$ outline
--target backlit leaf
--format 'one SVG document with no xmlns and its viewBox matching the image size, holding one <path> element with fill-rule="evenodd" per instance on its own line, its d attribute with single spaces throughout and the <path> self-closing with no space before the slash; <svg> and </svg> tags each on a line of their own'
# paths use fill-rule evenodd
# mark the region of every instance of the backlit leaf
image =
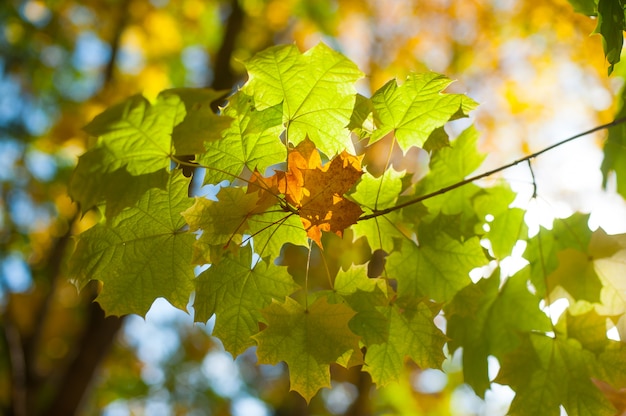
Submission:
<svg viewBox="0 0 626 416">
<path fill-rule="evenodd" d="M 379 327 L 368 326 L 367 330 L 379 330 L 379 333 L 369 334 L 365 331 L 358 334 L 373 340 L 382 339 L 383 342 L 369 344 L 366 352 L 364 369 L 372 376 L 372 380 L 379 386 L 383 386 L 393 381 L 397 381 L 401 374 L 404 364 L 405 358 L 410 358 L 419 366 L 423 368 L 440 368 L 444 358 L 442 349 L 447 337 L 434 325 L 433 319 L 436 313 L 422 301 L 411 300 L 407 302 L 393 304 L 377 308 L 386 321 L 379 322 Z"/>
<path fill-rule="evenodd" d="M 289 141 L 296 145 L 308 136 L 322 152 L 331 157 L 345 149 L 352 153 L 354 152 L 347 128 L 354 108 L 356 91 L 353 84 L 363 75 L 353 62 L 321 43 L 302 54 L 295 45 L 287 45 L 271 47 L 256 55 L 245 64 L 250 78 L 242 90 L 247 94 L 254 96 L 258 109 L 262 110 L 283 103 L 283 121 Z"/>
<path fill-rule="evenodd" d="M 514 353 L 507 355 L 501 363 L 502 367 L 495 381 L 502 384 L 508 384 L 517 392 L 509 410 L 510 415 L 537 415 L 556 416 L 560 414 L 559 405 L 563 406 L 569 415 L 577 416 L 588 415 L 615 415 L 615 409 L 591 381 L 592 369 L 595 364 L 594 354 L 582 349 L 578 343 L 569 339 L 553 338 L 539 334 L 531 334 L 525 336 L 521 345 Z"/>
<path fill-rule="evenodd" d="M 498 273 L 462 289 L 444 309 L 448 325 L 447 335 L 451 338 L 448 345 L 451 353 L 462 346 L 463 352 L 463 367 L 464 381 L 470 385 L 479 396 L 483 397 L 490 384 L 488 373 L 488 356 L 492 355 L 501 359 L 520 344 L 519 334 L 526 332 L 551 330 L 551 324 L 546 315 L 538 309 L 539 299 L 527 290 L 528 269 L 523 269 L 527 272 L 520 272 L 508 278 L 501 288 Z"/>
<path fill-rule="evenodd" d="M 233 117 L 229 127 L 222 131 L 222 138 L 218 137 L 205 141 L 199 163 L 208 167 L 204 178 L 205 183 L 218 183 L 224 180 L 232 181 L 235 176 L 239 176 L 245 168 L 251 171 L 257 170 L 264 172 L 267 167 L 285 161 L 286 147 L 281 142 L 279 136 L 283 129 L 281 105 L 277 105 L 260 110 L 255 108 L 254 98 L 247 95 L 240 91 L 229 98 L 229 105 L 222 111 L 227 118 Z"/>
<path fill-rule="evenodd" d="M 626 28 L 624 11 L 625 5 L 624 0 L 598 0 L 597 7 L 597 16 L 598 22 L 594 33 L 598 33 L 602 36 L 602 40 L 605 56 L 610 65 L 608 69 L 608 75 L 612 73 L 614 65 L 620 61 L 623 42 L 623 32 Z"/>
<path fill-rule="evenodd" d="M 181 155 L 188 154 L 200 154 L 205 152 L 204 143 L 219 139 L 221 132 L 231 124 L 232 119 L 227 116 L 219 116 L 212 111 L 211 104 L 215 101 L 225 96 L 227 92 L 208 89 L 178 88 L 164 91 L 159 97 L 177 96 L 180 100 L 177 110 L 177 117 L 172 133 L 172 143 L 177 154 Z"/>
<path fill-rule="evenodd" d="M 626 124 L 622 124 L 608 128 L 608 137 L 604 143 L 603 154 L 603 158 L 601 166 L 601 170 L 603 174 L 603 186 L 607 187 L 610 173 L 614 171 L 617 187 L 617 191 L 622 197 L 626 198 Z M 626 105 L 624 105 L 626 100 L 626 90 L 624 90 L 619 98 L 620 108 L 614 119 L 620 119 L 626 116 Z"/>
<path fill-rule="evenodd" d="M 127 208 L 106 224 L 98 224 L 82 234 L 70 265 L 70 273 L 81 287 L 91 280 L 101 280 L 103 288 L 97 299 L 108 314 L 124 315 L 132 312 L 144 316 L 156 298 L 163 297 L 176 307 L 184 310 L 193 289 L 193 268 L 191 264 L 191 248 L 196 236 L 183 230 L 185 223 L 181 213 L 193 203 L 187 196 L 188 180 L 179 173 L 172 175 L 166 190 L 152 189 L 144 194 L 135 207 Z"/>
<path fill-rule="evenodd" d="M 203 243 L 214 245 L 218 244 L 225 246 L 229 245 L 234 236 L 243 234 L 248 228 L 248 220 L 257 209 L 258 195 L 246 193 L 242 188 L 221 188 L 217 196 L 218 201 L 214 201 L 201 197 L 196 197 L 195 202 L 189 209 L 185 210 L 182 214 L 189 225 L 192 231 L 204 230 L 198 241 L 199 245 Z"/>
<path fill-rule="evenodd" d="M 196 294 L 194 305 L 196 322 L 205 322 L 215 313 L 216 319 L 213 335 L 219 337 L 227 351 L 236 356 L 255 343 L 251 337 L 259 331 L 258 322 L 262 320 L 260 310 L 269 305 L 273 299 L 281 301 L 298 287 L 288 274 L 285 267 L 280 267 L 260 261 L 253 262 L 251 246 L 247 245 L 239 250 L 237 255 L 227 255 L 196 278 Z"/>
<path fill-rule="evenodd" d="M 301 394 L 308 402 L 321 388 L 330 387 L 330 364 L 336 362 L 342 355 L 359 351 L 358 337 L 349 330 L 348 323 L 355 313 L 346 304 L 329 304 L 324 297 L 320 297 L 307 309 L 289 297 L 282 303 L 275 301 L 261 312 L 269 326 L 254 337 L 258 344 L 257 353 L 259 363 L 276 364 L 281 361 L 285 361 L 289 367 L 290 388 Z"/>
<path fill-rule="evenodd" d="M 487 263 L 484 253 L 476 237 L 463 242 L 453 239 L 446 233 L 427 225 L 422 225 L 418 230 L 419 245 L 409 241 L 403 241 L 401 251 L 391 253 L 387 260 L 387 272 L 389 277 L 398 280 L 398 292 L 400 296 L 419 297 L 425 296 L 439 302 L 445 302 L 451 300 L 458 291 L 470 283 L 469 272 L 474 268 Z"/>
<path fill-rule="evenodd" d="M 394 130 L 396 139 L 405 152 L 410 146 L 417 146 L 422 147 L 433 131 L 441 127 L 450 120 L 467 115 L 477 104 L 467 96 L 456 94 L 446 94 L 441 92 L 452 82 L 447 78 L 436 73 L 410 74 L 403 84 L 399 86 L 396 80 L 390 81 L 373 94 L 372 100 L 378 128 L 372 136 L 372 142 L 380 139 L 390 132 Z"/>
</svg>

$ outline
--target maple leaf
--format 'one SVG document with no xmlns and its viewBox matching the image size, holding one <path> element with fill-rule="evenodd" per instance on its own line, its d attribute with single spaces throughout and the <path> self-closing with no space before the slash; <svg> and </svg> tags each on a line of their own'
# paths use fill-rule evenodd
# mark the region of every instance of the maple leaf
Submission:
<svg viewBox="0 0 626 416">
<path fill-rule="evenodd" d="M 487 260 L 477 237 L 461 242 L 449 236 L 447 232 L 443 232 L 435 225 L 423 223 L 418 227 L 419 246 L 411 241 L 404 240 L 400 251 L 393 252 L 387 259 L 386 269 L 388 277 L 397 279 L 399 295 L 419 298 L 423 296 L 439 302 L 445 302 L 451 300 L 458 291 L 470 283 L 469 272 L 480 265 L 486 264 Z"/>
<path fill-rule="evenodd" d="M 499 273 L 462 289 L 444 309 L 447 322 L 447 336 L 451 338 L 448 344 L 452 355 L 458 348 L 463 348 L 463 367 L 464 381 L 470 385 L 479 396 L 484 397 L 484 392 L 489 388 L 490 382 L 488 375 L 488 356 L 492 355 L 500 359 L 520 344 L 518 333 L 534 331 L 550 331 L 552 327 L 546 315 L 538 309 L 539 300 L 527 290 L 527 283 L 530 269 L 526 268 L 512 276 L 500 287 Z"/>
<path fill-rule="evenodd" d="M 273 299 L 282 300 L 298 288 L 287 272 L 286 268 L 262 261 L 253 262 L 251 245 L 246 245 L 239 250 L 237 255 L 229 254 L 198 276 L 196 280 L 196 294 L 194 305 L 196 322 L 205 322 L 215 313 L 216 319 L 213 335 L 219 337 L 227 351 L 236 356 L 255 343 L 250 337 L 258 332 L 258 322 L 262 320 L 260 310 L 269 305 Z"/>
<path fill-rule="evenodd" d="M 567 218 L 559 219 L 555 220 L 552 230 L 548 230 L 540 226 L 538 234 L 527 241 L 527 247 L 524 253 L 524 257 L 529 261 L 531 270 L 531 282 L 537 291 L 537 295 L 542 298 L 546 298 L 546 291 L 549 296 L 552 287 L 546 288 L 547 276 L 554 272 L 559 266 L 557 253 L 568 248 L 584 252 L 586 251 L 591 240 L 592 232 L 588 227 L 589 215 L 585 215 L 577 213 Z"/>
<path fill-rule="evenodd" d="M 105 215 L 110 218 L 118 214 L 124 208 L 133 206 L 146 191 L 152 188 L 165 188 L 168 180 L 168 172 L 164 169 L 140 175 L 131 175 L 125 166 L 119 167 L 111 153 L 105 146 L 91 149 L 79 157 L 79 162 L 71 176 L 68 191 L 73 200 L 79 203 L 82 211 L 84 212 L 106 200 Z"/>
<path fill-rule="evenodd" d="M 365 214 L 371 214 L 376 210 L 384 209 L 392 206 L 397 202 L 398 196 L 402 190 L 401 178 L 404 174 L 388 168 L 381 176 L 377 178 L 366 172 L 359 181 L 354 192 L 350 194 L 350 198 L 366 209 Z M 394 239 L 405 236 L 400 230 L 402 221 L 400 214 L 396 211 L 387 214 L 360 221 L 351 227 L 354 233 L 355 239 L 364 235 L 371 246 L 390 252 L 394 246 Z"/>
<path fill-rule="evenodd" d="M 345 198 L 344 194 L 350 190 L 362 175 L 361 164 L 361 158 L 351 155 L 344 151 L 322 167 L 321 158 L 313 142 L 306 139 L 288 153 L 288 172 L 276 172 L 275 177 L 268 179 L 277 181 L 277 189 L 284 193 L 287 201 L 294 206 L 301 219 L 308 236 L 322 248 L 321 235 L 322 231 L 332 232 L 340 236 L 345 228 L 355 223 L 363 212 L 359 205 Z"/>
<path fill-rule="evenodd" d="M 366 265 L 356 265 L 347 270 L 339 270 L 334 283 L 334 293 L 340 296 L 342 300 L 346 301 L 357 314 L 349 322 L 350 327 L 353 332 L 363 337 L 363 344 L 368 345 L 387 342 L 389 334 L 389 325 L 387 317 L 381 312 L 381 308 L 389 304 L 389 294 L 386 280 L 379 278 L 368 279 Z"/>
<path fill-rule="evenodd" d="M 433 319 L 440 309 L 435 305 L 422 300 L 405 298 L 391 301 L 395 296 L 386 279 L 378 278 L 371 279 L 367 277 L 367 267 L 361 264 L 346 271 L 340 270 L 335 280 L 334 289 L 350 306 L 357 313 L 348 324 L 354 333 L 362 337 L 362 342 L 366 347 L 364 370 L 368 372 L 377 385 L 383 386 L 399 379 L 407 356 L 423 368 L 439 368 L 444 360 L 443 347 L 447 337 L 434 325 Z"/>
<path fill-rule="evenodd" d="M 212 90 L 173 89 L 162 92 L 152 104 L 141 95 L 135 95 L 99 114 L 83 129 L 98 139 L 96 145 L 81 156 L 69 184 L 69 194 L 86 211 L 102 201 L 112 201 L 118 207 L 107 209 L 111 215 L 128 206 L 132 206 L 137 197 L 118 197 L 126 194 L 133 188 L 132 194 L 140 194 L 151 187 L 165 188 L 166 178 L 156 172 L 170 169 L 171 157 L 175 151 L 192 153 L 202 151 L 201 142 L 217 134 L 231 122 L 229 117 L 207 116 L 210 103 L 223 94 Z"/>
<path fill-rule="evenodd" d="M 608 137 L 604 143 L 603 152 L 603 158 L 601 166 L 601 170 L 603 175 L 603 185 L 606 189 L 608 183 L 611 171 L 615 173 L 615 177 L 617 192 L 624 198 L 626 198 L 626 125 L 622 123 L 618 125 L 610 127 L 608 131 Z M 615 116 L 616 120 L 626 117 L 626 105 L 623 104 L 626 102 L 626 90 L 622 90 L 620 98 L 621 103 L 621 107 Z"/>
<path fill-rule="evenodd" d="M 192 245 L 195 239 L 193 234 L 181 230 L 186 223 L 180 213 L 191 205 L 192 199 L 187 197 L 188 181 L 179 171 L 170 176 L 167 190 L 151 189 L 140 198 L 135 207 L 127 208 L 105 224 L 99 224 L 82 233 L 70 264 L 70 274 L 82 288 L 89 280 L 101 280 L 103 288 L 97 299 L 107 314 L 122 315 L 134 313 L 144 316 L 156 298 L 163 297 L 174 306 L 184 310 L 193 287 L 193 268 L 190 262 Z"/>
<path fill-rule="evenodd" d="M 419 366 L 423 368 L 440 368 L 444 360 L 443 347 L 447 339 L 440 329 L 435 326 L 433 320 L 437 313 L 432 306 L 421 300 L 404 298 L 395 303 L 377 308 L 384 320 L 379 319 L 376 326 L 369 326 L 367 330 L 377 330 L 382 332 L 368 336 L 367 332 L 358 334 L 369 338 L 373 335 L 382 341 L 368 343 L 365 358 L 364 370 L 372 376 L 372 380 L 379 386 L 384 386 L 393 381 L 397 381 L 402 373 L 406 357 L 410 358 Z"/>
<path fill-rule="evenodd" d="M 486 190 L 475 197 L 473 204 L 477 215 L 479 219 L 484 219 L 489 215 L 493 217 L 492 221 L 488 222 L 489 230 L 485 233 L 485 237 L 489 239 L 492 251 L 495 257 L 501 259 L 509 255 L 518 240 L 527 238 L 527 227 L 524 221 L 525 210 L 517 208 L 510 208 L 510 204 L 514 201 L 516 194 L 507 186 L 498 186 Z"/>
<path fill-rule="evenodd" d="M 172 143 L 177 154 L 200 154 L 205 152 L 204 142 L 218 140 L 221 132 L 229 126 L 233 120 L 230 116 L 216 115 L 211 107 L 213 102 L 225 96 L 228 91 L 217 91 L 205 88 L 177 88 L 163 91 L 159 96 L 163 98 L 173 96 L 179 97 L 180 101 L 176 108 L 176 117 L 171 135 Z"/>
<path fill-rule="evenodd" d="M 607 235 L 601 228 L 594 232 L 590 243 L 589 250 L 594 260 L 594 264 L 595 270 L 602 283 L 602 287 L 600 295 L 601 304 L 596 306 L 597 312 L 607 315 L 621 315 L 626 313 L 626 280 L 623 272 L 626 267 L 626 234 L 612 235 Z"/>
<path fill-rule="evenodd" d="M 268 256 L 272 258 L 278 257 L 284 244 L 287 242 L 297 245 L 308 247 L 308 237 L 301 221 L 298 216 L 291 213 L 285 213 L 281 206 L 276 205 L 273 210 L 271 206 L 267 211 L 250 217 L 248 221 L 249 227 L 249 233 L 253 237 L 255 249 L 259 255 L 263 257 Z"/>
<path fill-rule="evenodd" d="M 213 245 L 219 244 L 227 246 L 235 235 L 242 235 L 248 229 L 248 218 L 256 211 L 258 196 L 254 194 L 248 194 L 242 188 L 221 188 L 217 195 L 218 201 L 213 201 L 203 197 L 196 197 L 193 206 L 181 213 L 189 225 L 191 231 L 204 230 L 198 242 Z"/>
<path fill-rule="evenodd" d="M 289 142 L 297 145 L 308 136 L 327 155 L 332 156 L 346 149 L 354 151 L 348 127 L 355 102 L 356 91 L 353 84 L 363 75 L 354 63 L 342 55 L 334 51 L 323 43 L 319 44 L 302 54 L 295 45 L 282 45 L 269 48 L 257 54 L 245 63 L 249 79 L 242 89 L 246 94 L 254 96 L 257 108 L 261 110 L 281 104 L 284 124 Z"/>
<path fill-rule="evenodd" d="M 585 313 L 575 309 L 584 309 L 581 307 L 575 308 L 582 303 L 578 303 L 569 307 L 566 313 L 562 315 L 559 321 L 559 326 L 564 323 L 566 333 L 569 338 L 578 340 L 584 348 L 593 352 L 599 354 L 609 345 L 610 341 L 607 337 L 607 321 L 610 317 L 598 314 L 596 310 L 594 310 L 592 305 L 587 305 Z"/>
<path fill-rule="evenodd" d="M 510 415 L 537 415 L 556 416 L 560 414 L 559 405 L 563 406 L 569 415 L 578 415 L 611 416 L 615 414 L 615 409 L 607 399 L 590 380 L 593 374 L 591 371 L 597 364 L 593 354 L 583 348 L 574 340 L 559 338 L 551 338 L 542 334 L 531 333 L 523 335 L 521 345 L 513 352 L 505 356 L 501 363 L 501 369 L 494 382 L 509 385 L 517 392 L 509 410 Z"/>
<path fill-rule="evenodd" d="M 111 153 L 111 158 L 119 166 L 126 166 L 130 174 L 137 175 L 152 172 L 169 167 L 172 144 L 171 134 L 176 123 L 182 121 L 176 109 L 182 103 L 178 95 L 162 93 L 152 106 L 142 95 L 136 95 L 108 109 L 98 116 L 83 129 L 98 139 L 98 145 L 104 145 Z"/>
<path fill-rule="evenodd" d="M 276 364 L 281 361 L 285 361 L 289 367 L 290 388 L 301 394 L 307 402 L 323 387 L 330 387 L 330 372 L 329 365 L 347 354 L 351 354 L 359 351 L 358 336 L 350 331 L 348 323 L 355 313 L 346 304 L 329 304 L 325 297 L 320 297 L 306 309 L 293 299 L 287 297 L 283 304 L 274 300 L 271 305 L 261 311 L 268 327 L 253 337 L 258 342 L 257 353 L 258 361 L 262 364 Z"/>
<path fill-rule="evenodd" d="M 377 141 L 394 130 L 396 139 L 401 147 L 405 151 L 411 146 L 417 146 L 422 147 L 433 131 L 442 126 L 450 120 L 465 116 L 478 105 L 467 96 L 458 94 L 445 94 L 441 93 L 452 81 L 442 75 L 434 73 L 425 73 L 421 74 L 410 74 L 402 85 L 398 85 L 397 81 L 392 80 L 375 92 L 371 99 L 373 104 L 378 128 L 372 135 L 370 143 Z"/>
<path fill-rule="evenodd" d="M 608 75 L 611 75 L 614 67 L 620 60 L 623 43 L 623 32 L 625 25 L 624 3 L 620 0 L 598 0 L 597 5 L 597 25 L 594 33 L 602 35 L 602 42 L 605 56 L 610 65 L 608 68 Z"/>
<path fill-rule="evenodd" d="M 462 132 L 450 145 L 433 152 L 429 165 L 430 171 L 417 185 L 415 191 L 416 196 L 426 195 L 463 180 L 481 165 L 486 156 L 478 152 L 476 144 L 479 138 L 477 130 L 473 127 L 469 127 Z M 475 235 L 474 228 L 475 224 L 479 222 L 472 202 L 474 197 L 482 190 L 476 185 L 471 183 L 429 199 L 422 202 L 430 211 L 430 215 L 423 220 L 427 220 L 441 213 L 448 215 L 460 215 L 460 230 L 463 235 Z"/>
<path fill-rule="evenodd" d="M 565 289 L 574 299 L 581 300 L 587 300 L 591 302 L 596 302 L 600 301 L 600 293 L 602 288 L 602 284 L 596 272 L 593 260 L 587 253 L 568 248 L 558 252 L 557 256 L 559 263 L 559 267 L 547 277 L 547 285 L 552 289 L 558 285 Z"/>
<path fill-rule="evenodd" d="M 596 302 L 601 301 L 604 311 L 599 306 L 598 312 L 608 315 L 622 314 L 626 307 L 626 298 L 623 294 L 623 280 L 620 271 L 625 263 L 621 253 L 626 247 L 623 235 L 608 236 L 601 228 L 592 232 L 587 225 L 589 215 L 575 214 L 569 218 L 556 220 L 552 232 L 541 228 L 539 234 L 529 241 L 525 256 L 531 264 L 532 282 L 540 295 L 551 294 L 557 286 L 564 288 L 572 298 Z"/>
<path fill-rule="evenodd" d="M 202 153 L 198 159 L 199 163 L 208 167 L 203 183 L 218 183 L 224 180 L 232 180 L 234 176 L 239 176 L 245 167 L 251 171 L 258 170 L 263 172 L 267 167 L 285 161 L 286 149 L 279 137 L 283 129 L 281 105 L 278 105 L 261 110 L 255 109 L 254 98 L 240 91 L 229 98 L 228 105 L 222 110 L 225 117 L 233 120 L 229 127 L 221 131 L 221 136 L 213 139 L 204 141 Z"/>
</svg>

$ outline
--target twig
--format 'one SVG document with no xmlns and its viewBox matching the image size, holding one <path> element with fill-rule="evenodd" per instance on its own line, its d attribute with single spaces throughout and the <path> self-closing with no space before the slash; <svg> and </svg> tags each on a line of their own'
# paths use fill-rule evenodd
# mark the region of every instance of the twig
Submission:
<svg viewBox="0 0 626 416">
<path fill-rule="evenodd" d="M 444 194 L 448 192 L 507 169 L 532 159 L 555 148 L 565 144 L 574 140 L 592 133 L 622 124 L 626 122 L 626 117 L 616 119 L 609 123 L 603 124 L 558 142 L 541 150 L 507 164 L 494 169 L 463 180 L 435 191 L 410 200 L 401 204 L 381 210 L 375 210 L 370 214 L 365 215 L 359 218 L 359 221 L 365 220 L 377 217 L 418 203 L 436 196 Z"/>
</svg>

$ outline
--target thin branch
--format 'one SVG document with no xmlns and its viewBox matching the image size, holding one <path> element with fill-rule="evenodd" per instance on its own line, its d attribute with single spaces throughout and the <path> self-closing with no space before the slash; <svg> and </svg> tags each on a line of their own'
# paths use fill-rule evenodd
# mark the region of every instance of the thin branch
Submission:
<svg viewBox="0 0 626 416">
<path fill-rule="evenodd" d="M 408 201 L 398 205 L 381 210 L 374 210 L 374 212 L 360 217 L 359 221 L 370 219 L 413 205 L 436 196 L 441 195 L 453 190 L 487 177 L 532 159 L 555 148 L 592 133 L 622 124 L 626 122 L 626 116 L 615 120 L 609 123 L 603 124 L 558 142 L 541 150 L 507 164 L 494 169 L 458 182 L 435 191 Z"/>
<path fill-rule="evenodd" d="M 115 64 L 118 58 L 121 44 L 121 37 L 128 23 L 129 15 L 128 11 L 130 0 L 125 0 L 117 9 L 117 21 L 115 25 L 115 28 L 111 42 L 111 54 L 104 71 L 105 86 L 111 84 L 114 77 Z"/>
<path fill-rule="evenodd" d="M 528 166 L 532 179 L 533 191 L 532 198 L 535 199 L 537 198 L 537 184 L 533 168 L 532 169 L 532 164 L 530 159 L 528 159 L 527 162 Z"/>
</svg>

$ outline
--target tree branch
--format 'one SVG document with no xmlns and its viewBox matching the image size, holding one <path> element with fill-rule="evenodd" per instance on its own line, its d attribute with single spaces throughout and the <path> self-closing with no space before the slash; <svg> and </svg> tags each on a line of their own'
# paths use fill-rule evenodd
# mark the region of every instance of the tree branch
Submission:
<svg viewBox="0 0 626 416">
<path fill-rule="evenodd" d="M 239 0 L 233 0 L 230 2 L 231 10 L 227 20 L 223 36 L 223 41 L 216 55 L 214 70 L 214 78 L 211 86 L 216 90 L 227 89 L 232 89 L 236 81 L 236 77 L 230 65 L 233 52 L 235 48 L 237 37 L 243 26 L 243 22 L 245 14 L 239 3 Z"/>
<path fill-rule="evenodd" d="M 541 150 L 507 164 L 494 169 L 463 180 L 430 193 L 418 197 L 398 205 L 381 210 L 375 210 L 371 213 L 360 217 L 359 221 L 370 219 L 396 211 L 434 197 L 440 195 L 487 177 L 517 165 L 535 158 L 542 154 L 547 152 L 572 141 L 595 132 L 619 125 L 626 122 L 626 117 L 616 119 L 609 123 L 603 124 L 558 142 Z"/>
<path fill-rule="evenodd" d="M 106 316 L 98 303 L 93 301 L 97 295 L 97 283 L 93 281 L 82 290 L 83 303 L 87 303 L 88 313 L 88 320 L 85 325 L 85 329 L 76 349 L 77 354 L 67 369 L 58 385 L 60 387 L 51 404 L 42 414 L 57 415 L 69 415 L 78 414 L 79 407 L 83 401 L 85 394 L 90 387 L 94 374 L 111 346 L 115 337 L 122 325 L 125 317 Z"/>
</svg>

